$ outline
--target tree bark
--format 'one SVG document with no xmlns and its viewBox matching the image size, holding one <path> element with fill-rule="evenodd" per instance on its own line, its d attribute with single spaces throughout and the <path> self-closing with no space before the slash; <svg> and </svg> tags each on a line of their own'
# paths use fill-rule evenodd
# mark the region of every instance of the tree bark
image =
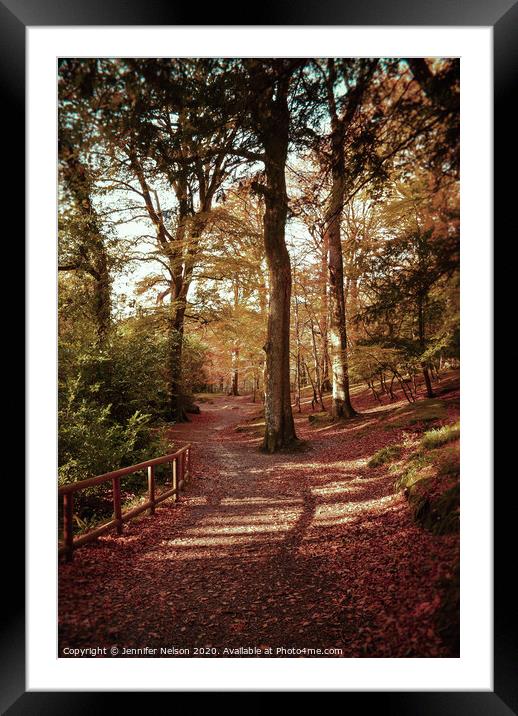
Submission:
<svg viewBox="0 0 518 716">
<path fill-rule="evenodd" d="M 96 318 L 97 342 L 100 348 L 104 348 L 107 344 L 111 323 L 111 278 L 108 266 L 108 260 L 103 238 L 99 237 L 94 249 L 96 255 L 94 259 L 95 265 L 95 273 L 94 310 Z"/>
<path fill-rule="evenodd" d="M 424 310 L 425 298 L 418 296 L 418 321 L 419 339 L 421 351 L 424 351 L 426 347 L 425 332 L 425 321 Z M 428 363 L 424 360 L 421 365 L 426 391 L 427 398 L 431 398 L 435 397 L 432 386 L 430 376 Z"/>
<path fill-rule="evenodd" d="M 290 371 L 289 338 L 291 281 L 290 259 L 284 241 L 284 225 L 287 207 L 280 206 L 276 207 L 272 205 L 265 212 L 265 243 L 267 247 L 267 258 L 269 267 L 270 289 L 270 308 L 267 327 L 267 340 L 264 347 L 266 355 L 265 426 L 265 433 L 263 447 L 265 451 L 272 453 L 291 444 L 296 438 L 291 406 L 290 385 Z"/>
<path fill-rule="evenodd" d="M 333 62 L 331 59 L 328 64 L 328 98 L 331 121 L 331 154 L 332 186 L 326 216 L 325 240 L 328 247 L 328 290 L 329 312 L 329 335 L 331 354 L 332 382 L 333 386 L 332 399 L 332 416 L 338 418 L 350 418 L 356 415 L 350 400 L 345 304 L 343 258 L 341 242 L 341 222 L 345 190 L 345 163 L 344 154 L 345 132 L 345 117 L 338 118 L 334 97 L 334 84 L 336 79 Z"/>
<path fill-rule="evenodd" d="M 327 237 L 324 235 L 322 242 L 321 267 L 321 278 L 322 282 L 321 301 L 320 329 L 321 337 L 321 382 L 319 386 L 319 393 L 326 391 L 330 391 L 332 388 L 330 377 L 330 362 L 329 351 L 328 330 L 329 318 L 328 291 L 327 286 L 328 282 L 327 275 L 328 270 L 327 266 L 328 256 L 328 252 Z"/>
<path fill-rule="evenodd" d="M 295 294 L 295 326 L 296 348 L 297 349 L 296 356 L 296 380 L 295 384 L 296 394 L 296 399 L 295 403 L 299 414 L 301 411 L 301 371 L 302 367 L 301 354 L 301 340 L 300 333 L 299 314 L 298 299 Z"/>
<path fill-rule="evenodd" d="M 353 417 L 356 413 L 351 404 L 349 385 L 349 377 L 347 353 L 347 340 L 344 289 L 343 261 L 340 232 L 340 223 L 344 190 L 343 141 L 340 128 L 335 127 L 333 131 L 333 175 L 331 196 L 326 218 L 326 232 L 328 244 L 328 284 L 329 318 L 329 337 L 331 353 L 332 385 L 332 417 L 348 418 Z"/>
<path fill-rule="evenodd" d="M 235 341 L 232 349 L 231 358 L 232 367 L 231 370 L 231 395 L 235 396 L 239 395 L 238 385 L 239 377 L 239 371 L 238 367 L 239 361 L 239 346 L 238 341 Z"/>
<path fill-rule="evenodd" d="M 264 347 L 266 355 L 265 407 L 265 432 L 262 449 L 271 453 L 290 446 L 296 439 L 290 392 L 290 354 L 289 349 L 290 329 L 291 273 L 290 259 L 285 242 L 285 229 L 288 206 L 285 173 L 289 135 L 289 110 L 287 98 L 289 82 L 287 73 L 272 84 L 271 77 L 260 71 L 256 78 L 264 83 L 263 87 L 258 87 L 259 93 L 255 114 L 259 135 L 263 143 L 266 186 L 256 184 L 255 188 L 263 194 L 265 201 L 265 210 L 263 218 L 264 239 L 269 281 L 269 307 L 266 343 Z"/>
<path fill-rule="evenodd" d="M 314 363 L 315 377 L 315 386 L 313 387 L 315 394 L 315 398 L 318 402 L 322 411 L 325 411 L 322 393 L 322 386 L 324 382 L 321 379 L 317 348 L 315 334 L 315 329 L 313 320 L 311 317 L 311 326 L 312 347 Z"/>
<path fill-rule="evenodd" d="M 189 288 L 193 265 L 192 260 L 188 271 L 185 246 L 187 235 L 187 222 L 189 211 L 187 200 L 187 183 L 184 177 L 180 177 L 175 190 L 178 201 L 178 222 L 175 236 L 164 242 L 160 235 L 160 230 L 164 228 L 162 218 L 161 224 L 158 228 L 158 238 L 169 254 L 169 262 L 171 279 L 170 288 L 170 299 L 171 313 L 169 321 L 169 345 L 168 358 L 170 419 L 176 422 L 188 422 L 189 419 L 185 410 L 182 379 L 183 341 L 187 295 Z"/>
<path fill-rule="evenodd" d="M 237 397 L 239 394 L 238 388 L 239 374 L 239 341 L 236 337 L 233 342 L 233 345 L 231 353 L 231 385 L 230 394 Z M 234 304 L 234 314 L 237 314 L 239 306 L 239 287 L 238 278 L 236 274 L 233 282 Z"/>
</svg>

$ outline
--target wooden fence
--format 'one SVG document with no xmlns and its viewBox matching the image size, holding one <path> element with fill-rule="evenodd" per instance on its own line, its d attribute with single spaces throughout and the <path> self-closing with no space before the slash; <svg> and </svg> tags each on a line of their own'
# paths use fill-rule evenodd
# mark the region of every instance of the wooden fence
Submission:
<svg viewBox="0 0 518 716">
<path fill-rule="evenodd" d="M 156 505 L 169 497 L 173 497 L 175 502 L 178 501 L 180 493 L 190 477 L 191 471 L 191 445 L 186 445 L 174 453 L 156 458 L 148 461 L 63 486 L 58 489 L 58 495 L 63 498 L 63 542 L 58 551 L 59 556 L 64 555 L 67 561 L 73 560 L 73 551 L 83 545 L 98 538 L 102 534 L 115 527 L 117 534 L 122 534 L 124 523 L 148 509 L 149 514 L 154 514 Z M 74 494 L 81 490 L 102 484 L 110 481 L 112 482 L 113 519 L 79 536 L 74 539 L 73 532 L 74 510 Z M 122 512 L 121 495 L 121 477 L 147 469 L 148 493 L 147 501 L 130 510 Z M 155 467 L 167 463 L 171 464 L 172 487 L 157 495 L 155 493 Z"/>
</svg>

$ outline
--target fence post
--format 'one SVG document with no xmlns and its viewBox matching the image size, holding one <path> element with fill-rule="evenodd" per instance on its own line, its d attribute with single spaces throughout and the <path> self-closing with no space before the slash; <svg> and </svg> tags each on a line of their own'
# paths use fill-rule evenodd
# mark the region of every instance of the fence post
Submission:
<svg viewBox="0 0 518 716">
<path fill-rule="evenodd" d="M 176 492 L 173 495 L 173 500 L 175 503 L 178 502 L 179 495 L 178 494 L 178 484 L 177 463 L 177 459 L 175 456 L 172 461 L 172 482 L 173 488 Z"/>
<path fill-rule="evenodd" d="M 66 549 L 66 561 L 69 562 L 73 560 L 73 493 L 65 493 L 63 496 L 63 536 Z"/>
<path fill-rule="evenodd" d="M 180 452 L 178 456 L 179 463 L 178 476 L 178 487 L 179 491 L 184 490 L 184 464 L 185 466 L 184 459 L 184 452 Z"/>
<path fill-rule="evenodd" d="M 112 478 L 113 493 L 114 515 L 116 522 L 116 526 L 117 534 L 120 535 L 122 534 L 123 526 L 122 518 L 121 501 L 120 476 Z"/>
<path fill-rule="evenodd" d="M 148 498 L 151 504 L 149 510 L 149 514 L 152 515 L 155 513 L 155 470 L 153 465 L 148 466 Z"/>
</svg>

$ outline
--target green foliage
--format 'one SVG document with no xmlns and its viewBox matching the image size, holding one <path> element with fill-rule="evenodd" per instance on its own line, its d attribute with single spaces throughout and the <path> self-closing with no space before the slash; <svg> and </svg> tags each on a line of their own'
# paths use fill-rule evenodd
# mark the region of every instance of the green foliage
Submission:
<svg viewBox="0 0 518 716">
<path fill-rule="evenodd" d="M 434 429 L 426 432 L 421 441 L 421 447 L 430 449 L 440 447 L 450 442 L 458 440 L 460 436 L 460 422 L 452 425 L 445 425 L 438 429 Z"/>
<path fill-rule="evenodd" d="M 395 482 L 395 489 L 398 490 L 411 488 L 416 483 L 420 480 L 425 479 L 430 473 L 429 469 L 430 463 L 430 459 L 428 455 L 417 452 L 411 454 L 406 461 L 406 465 L 401 473 Z"/>
<path fill-rule="evenodd" d="M 401 445 L 393 445 L 391 446 L 387 446 L 381 449 L 374 454 L 371 458 L 368 463 L 368 467 L 377 467 L 401 456 L 402 449 L 403 449 Z"/>
<path fill-rule="evenodd" d="M 445 534 L 458 531 L 459 527 L 460 497 L 460 486 L 459 481 L 460 471 L 458 447 L 447 444 L 458 439 L 458 423 L 433 431 L 429 431 L 421 441 L 418 450 L 414 452 L 406 459 L 404 467 L 395 482 L 395 490 L 404 490 L 415 521 L 424 528 L 436 534 Z"/>
<path fill-rule="evenodd" d="M 167 356 L 167 340 L 160 332 L 151 330 L 136 319 L 122 324 L 114 334 L 111 344 L 108 370 L 104 384 L 105 388 L 105 399 L 113 405 L 113 415 L 119 420 L 126 420 L 136 411 L 149 414 L 154 421 L 165 418 L 168 405 Z"/>
<path fill-rule="evenodd" d="M 156 457 L 170 451 L 170 447 L 160 432 L 150 426 L 150 415 L 136 411 L 125 420 L 119 421 L 114 419 L 111 405 L 103 405 L 99 400 L 100 384 L 84 384 L 84 377 L 80 374 L 61 385 L 59 410 L 58 471 L 58 484 L 61 485 L 81 480 Z M 107 483 L 79 492 L 75 500 L 78 528 L 86 528 L 100 519 L 111 516 L 111 484 Z M 132 475 L 124 479 L 124 491 L 142 491 L 146 485 L 141 475 Z"/>
<path fill-rule="evenodd" d="M 102 406 L 93 401 L 88 402 L 85 398 L 77 400 L 71 393 L 69 401 L 59 413 L 59 442 L 58 447 L 59 469 L 59 483 L 63 484 L 106 472 L 123 466 L 137 463 L 149 457 L 150 446 L 157 447 L 158 443 L 149 429 L 149 416 L 136 412 L 123 423 L 115 422 L 111 416 L 111 406 Z"/>
<path fill-rule="evenodd" d="M 364 250 L 359 271 L 363 278 L 363 304 L 356 313 L 355 320 L 358 326 L 363 325 L 365 334 L 358 342 L 352 364 L 362 379 L 372 381 L 381 370 L 400 378 L 420 374 L 424 365 L 437 367 L 446 359 L 459 357 L 459 287 L 458 264 L 459 255 L 458 198 L 454 188 L 438 189 L 431 176 L 417 172 L 411 180 L 400 185 L 396 184 L 388 191 L 389 202 L 381 209 L 381 219 L 384 229 Z"/>
<path fill-rule="evenodd" d="M 185 394 L 192 398 L 194 392 L 203 387 L 207 383 L 207 378 L 204 370 L 204 366 L 207 350 L 207 346 L 194 335 L 189 335 L 184 337 L 183 347 L 182 370 L 182 381 Z"/>
</svg>

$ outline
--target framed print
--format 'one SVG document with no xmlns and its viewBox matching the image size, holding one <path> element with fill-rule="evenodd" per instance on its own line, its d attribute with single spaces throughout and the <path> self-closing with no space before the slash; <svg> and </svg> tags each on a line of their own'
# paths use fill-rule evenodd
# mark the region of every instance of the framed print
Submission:
<svg viewBox="0 0 518 716">
<path fill-rule="evenodd" d="M 175 5 L 108 2 L 102 5 L 1 0 L 0 51 L 9 151 L 4 196 L 21 203 L 21 142 L 26 148 L 27 362 L 26 580 L 9 578 L 10 607 L 2 636 L 2 712 L 89 712 L 113 692 L 202 691 L 346 691 L 348 700 L 366 699 L 392 713 L 518 713 L 512 589 L 505 589 L 512 559 L 513 480 L 494 489 L 492 473 L 492 219 L 508 216 L 513 182 L 502 181 L 492 196 L 492 130 L 497 130 L 496 177 L 513 164 L 510 104 L 516 73 L 517 8 L 508 0 L 486 7 L 369 2 L 355 9 L 330 3 L 258 9 L 246 21 L 228 8 L 209 9 L 203 25 L 193 23 L 195 13 Z M 20 538 L 10 540 L 6 573 L 23 562 Z"/>
</svg>

